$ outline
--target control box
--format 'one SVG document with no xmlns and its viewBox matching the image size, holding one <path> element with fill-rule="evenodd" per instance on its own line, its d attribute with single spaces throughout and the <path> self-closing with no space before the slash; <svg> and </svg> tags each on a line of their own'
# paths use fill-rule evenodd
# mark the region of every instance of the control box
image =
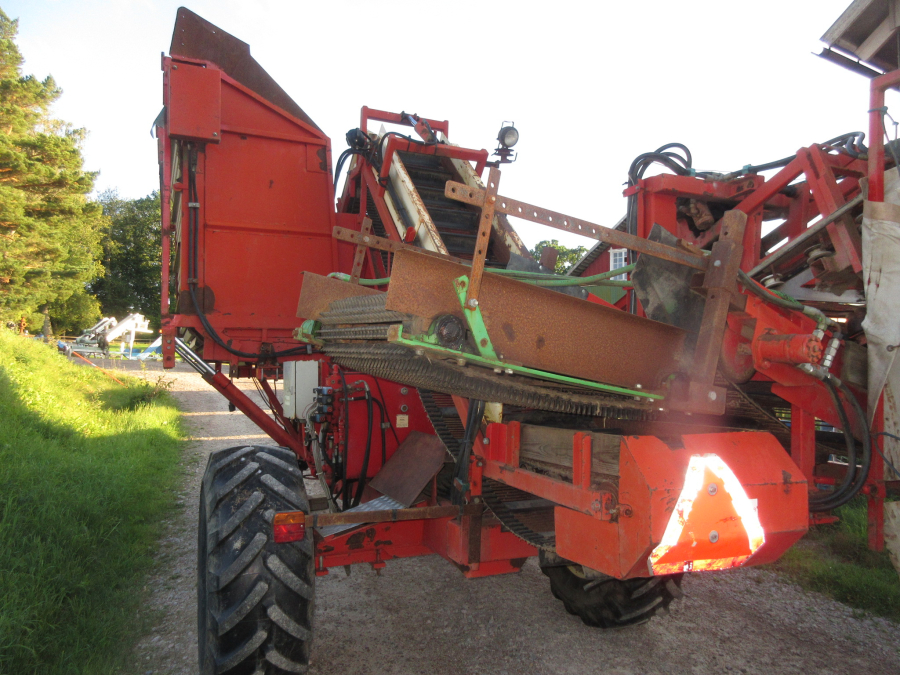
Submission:
<svg viewBox="0 0 900 675">
<path fill-rule="evenodd" d="M 313 405 L 316 401 L 316 395 L 314 391 L 319 385 L 319 370 L 320 364 L 318 360 L 299 360 L 283 362 L 284 398 L 282 404 L 285 416 L 291 419 L 306 419 L 306 414 L 315 413 Z"/>
</svg>

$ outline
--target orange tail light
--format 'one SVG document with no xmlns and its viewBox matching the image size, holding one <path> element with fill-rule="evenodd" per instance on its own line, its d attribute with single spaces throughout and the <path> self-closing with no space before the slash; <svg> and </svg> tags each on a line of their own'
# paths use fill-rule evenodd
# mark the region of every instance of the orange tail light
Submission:
<svg viewBox="0 0 900 675">
<path fill-rule="evenodd" d="M 275 514 L 273 524 L 274 541 L 277 543 L 288 543 L 302 540 L 305 536 L 305 523 L 306 515 L 302 512 L 284 512 Z"/>
</svg>

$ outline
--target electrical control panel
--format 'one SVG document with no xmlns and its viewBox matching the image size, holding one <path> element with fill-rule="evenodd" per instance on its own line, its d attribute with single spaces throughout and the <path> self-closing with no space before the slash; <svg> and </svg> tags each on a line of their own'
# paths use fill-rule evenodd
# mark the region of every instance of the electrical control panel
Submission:
<svg viewBox="0 0 900 675">
<path fill-rule="evenodd" d="M 288 361 L 283 364 L 284 393 L 283 408 L 285 416 L 291 419 L 306 419 L 306 415 L 314 412 L 313 405 L 317 399 L 314 390 L 319 386 L 319 360 L 303 360 L 301 361 Z"/>
</svg>

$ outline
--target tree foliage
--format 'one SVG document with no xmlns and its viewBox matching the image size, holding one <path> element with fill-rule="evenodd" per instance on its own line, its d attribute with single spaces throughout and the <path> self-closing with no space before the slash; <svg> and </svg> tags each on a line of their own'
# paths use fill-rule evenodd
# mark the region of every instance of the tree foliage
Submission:
<svg viewBox="0 0 900 675">
<path fill-rule="evenodd" d="M 101 207 L 85 198 L 93 186 L 95 174 L 84 171 L 80 145 L 86 133 L 50 116 L 50 106 L 62 93 L 51 76 L 41 80 L 21 72 L 23 59 L 15 43 L 19 23 L 0 10 L 0 318 L 14 320 L 21 316 L 31 317 L 48 305 L 64 303 L 74 294 L 84 292 L 85 283 L 103 274 L 98 261 L 101 226 L 103 222 Z"/>
<path fill-rule="evenodd" d="M 571 248 L 559 244 L 558 240 L 554 239 L 552 240 L 544 240 L 538 243 L 530 252 L 535 260 L 540 260 L 543 249 L 547 247 L 551 247 L 557 250 L 558 254 L 555 270 L 555 272 L 562 274 L 566 273 L 569 269 L 583 257 L 587 251 L 586 247 L 582 246 Z"/>
<path fill-rule="evenodd" d="M 53 330 L 57 335 L 72 336 L 77 336 L 82 330 L 95 324 L 101 318 L 101 309 L 99 301 L 83 288 L 79 288 L 64 300 L 59 300 L 49 305 L 49 312 L 53 322 Z"/>
<path fill-rule="evenodd" d="M 160 283 L 161 269 L 160 200 L 157 191 L 138 199 L 122 199 L 113 191 L 107 191 L 100 195 L 99 200 L 108 219 L 108 225 L 104 232 L 102 243 L 105 275 L 89 285 L 89 290 L 98 298 L 104 316 L 115 316 L 120 319 L 129 313 L 138 312 L 150 319 L 152 327 L 160 327 Z"/>
</svg>

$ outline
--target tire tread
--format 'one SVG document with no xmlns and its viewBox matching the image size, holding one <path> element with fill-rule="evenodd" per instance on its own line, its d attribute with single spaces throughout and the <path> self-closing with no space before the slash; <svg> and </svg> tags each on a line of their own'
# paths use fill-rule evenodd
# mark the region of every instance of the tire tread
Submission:
<svg viewBox="0 0 900 675">
<path fill-rule="evenodd" d="M 200 675 L 280 675 L 307 672 L 314 613 L 314 548 L 311 531 L 302 541 L 276 545 L 272 536 L 273 513 L 288 510 L 309 511 L 303 477 L 293 451 L 273 446 L 240 446 L 211 454 L 201 485 L 201 515 L 198 536 L 198 619 Z"/>
<path fill-rule="evenodd" d="M 617 628 L 637 625 L 648 621 L 659 612 L 667 612 L 671 602 L 683 595 L 680 589 L 682 575 L 672 575 L 665 577 L 641 578 L 620 580 L 610 577 L 599 582 L 579 576 L 565 566 L 541 566 L 541 570 L 550 580 L 552 594 L 560 600 L 568 613 L 579 617 L 586 625 L 602 628 Z"/>
</svg>

